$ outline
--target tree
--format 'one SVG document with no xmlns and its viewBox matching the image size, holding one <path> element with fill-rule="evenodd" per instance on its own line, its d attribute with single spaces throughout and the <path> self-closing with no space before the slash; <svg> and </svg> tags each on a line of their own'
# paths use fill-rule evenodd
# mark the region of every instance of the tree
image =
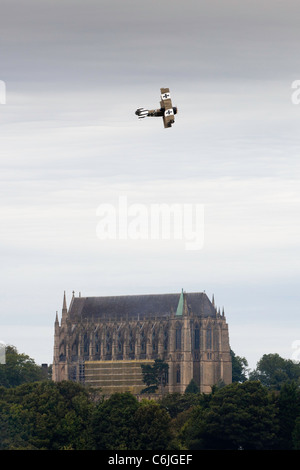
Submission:
<svg viewBox="0 0 300 470">
<path fill-rule="evenodd" d="M 289 450 L 293 449 L 293 434 L 297 420 L 300 416 L 300 392 L 298 387 L 296 383 L 285 383 L 281 388 L 279 395 L 277 399 L 278 412 L 279 424 L 280 428 L 278 436 L 278 448 L 280 449 Z"/>
<path fill-rule="evenodd" d="M 208 402 L 211 395 L 202 393 L 201 394 L 187 393 L 182 394 L 177 392 L 178 393 L 172 393 L 164 395 L 159 402 L 161 406 L 167 410 L 171 418 L 176 418 L 177 415 L 197 405 L 201 404 L 205 407 L 204 403 Z"/>
<path fill-rule="evenodd" d="M 187 393 L 194 394 L 198 394 L 200 392 L 199 388 L 194 379 L 192 379 L 189 384 L 186 388 L 185 390 L 185 394 L 189 394 Z"/>
<path fill-rule="evenodd" d="M 284 359 L 277 354 L 265 354 L 260 360 L 257 364 L 257 368 L 249 375 L 250 380 L 258 380 L 264 385 L 272 389 L 276 390 L 280 390 L 281 386 L 285 383 L 290 383 L 294 381 L 299 384 L 300 380 L 300 364 L 296 363 L 291 360 Z"/>
<path fill-rule="evenodd" d="M 136 411 L 134 419 L 136 432 L 136 449 L 141 450 L 167 450 L 172 438 L 170 427 L 170 417 L 166 410 L 160 407 L 155 401 L 143 400 L 142 402 Z"/>
<path fill-rule="evenodd" d="M 17 350 L 14 346 L 6 346 L 5 364 L 0 364 L 0 385 L 8 388 L 17 386 L 22 384 L 46 379 L 45 378 L 45 374 L 41 367 L 35 364 L 34 360 L 28 356 L 24 354 L 19 354 Z"/>
<path fill-rule="evenodd" d="M 109 399 L 104 401 L 98 405 L 93 418 L 93 430 L 96 450 L 134 450 L 136 445 L 136 437 L 135 414 L 139 406 L 137 399 L 129 392 L 117 393 L 111 395 Z"/>
<path fill-rule="evenodd" d="M 148 387 L 144 389 L 140 393 L 155 393 L 160 386 L 162 394 L 163 388 L 167 382 L 168 364 L 164 362 L 160 359 L 156 359 L 153 365 L 147 364 L 143 364 L 141 365 L 143 377 L 143 381 Z"/>
<path fill-rule="evenodd" d="M 269 449 L 273 448 L 278 428 L 278 422 L 276 414 L 276 406 L 267 389 L 258 382 L 247 381 L 241 384 L 235 383 L 214 391 L 208 407 L 196 406 L 193 411 L 191 417 L 186 424 L 183 435 L 187 449 L 236 449 L 240 448 L 247 449 Z"/>
<path fill-rule="evenodd" d="M 232 382 L 245 382 L 247 379 L 248 367 L 248 363 L 246 359 L 247 358 L 236 356 L 234 352 L 231 349 L 232 367 Z"/>
<path fill-rule="evenodd" d="M 48 381 L 24 384 L 14 388 L 6 389 L 3 386 L 0 390 L 0 449 L 35 449 L 58 450 L 63 448 L 82 449 L 88 449 L 92 447 L 90 425 L 92 411 L 94 407 L 90 400 L 88 389 L 77 383 L 67 382 L 56 383 Z"/>
<path fill-rule="evenodd" d="M 292 435 L 292 446 L 293 450 L 300 450 L 300 417 L 298 416 L 295 421 L 295 426 Z"/>
</svg>

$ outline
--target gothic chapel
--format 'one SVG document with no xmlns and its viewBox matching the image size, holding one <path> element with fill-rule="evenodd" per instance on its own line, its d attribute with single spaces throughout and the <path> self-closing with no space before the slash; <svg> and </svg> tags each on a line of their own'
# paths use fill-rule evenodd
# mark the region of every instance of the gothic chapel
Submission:
<svg viewBox="0 0 300 470">
<path fill-rule="evenodd" d="M 176 294 L 140 295 L 92 297 L 75 297 L 74 292 L 68 309 L 64 293 L 61 322 L 56 313 L 54 342 L 53 381 L 71 380 L 81 382 L 96 387 L 101 387 L 104 394 L 128 391 L 137 394 L 146 386 L 142 380 L 141 364 L 152 364 L 156 358 L 164 360 L 169 366 L 165 391 L 170 393 L 177 392 L 183 393 L 193 378 L 202 392 L 210 393 L 212 385 L 222 382 L 228 385 L 232 380 L 232 369 L 228 328 L 224 313 L 215 307 L 214 299 L 210 300 L 204 292 L 188 293 L 183 292 Z"/>
</svg>

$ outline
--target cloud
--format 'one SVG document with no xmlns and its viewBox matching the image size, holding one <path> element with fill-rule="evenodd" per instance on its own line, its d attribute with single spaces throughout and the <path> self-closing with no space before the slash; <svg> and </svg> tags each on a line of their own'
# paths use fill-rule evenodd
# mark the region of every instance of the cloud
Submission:
<svg viewBox="0 0 300 470">
<path fill-rule="evenodd" d="M 235 0 L 204 2 L 194 0 L 169 2 L 155 0 L 149 3 L 109 0 L 23 2 L 3 0 L 0 20 L 3 37 L 0 80 L 6 83 L 6 105 L 1 105 L 1 207 L 2 307 L 1 324 L 22 325 L 29 323 L 42 328 L 51 325 L 63 291 L 81 290 L 88 295 L 96 295 L 199 290 L 214 291 L 228 310 L 228 317 L 234 329 L 240 307 L 259 329 L 261 306 L 266 319 L 278 321 L 283 310 L 291 325 L 297 321 L 298 298 L 291 290 L 299 276 L 297 262 L 299 251 L 299 107 L 291 103 L 292 82 L 299 78 L 296 60 L 299 41 L 299 4 L 293 1 L 239 2 Z M 97 207 L 104 202 L 116 204 L 121 194 L 127 195 L 129 203 L 199 203 L 205 206 L 204 248 L 196 253 L 188 253 L 180 241 L 110 241 L 102 244 L 97 237 Z M 137 121 L 134 112 L 138 106 L 158 107 L 160 86 L 169 86 L 179 111 L 174 129 L 164 130 L 160 119 Z M 32 341 L 31 332 L 18 326 L 15 339 L 19 344 L 22 333 Z M 40 345 L 31 353 L 40 358 Z M 42 331 L 32 330 L 38 339 Z M 267 301 L 261 293 L 266 288 Z"/>
</svg>

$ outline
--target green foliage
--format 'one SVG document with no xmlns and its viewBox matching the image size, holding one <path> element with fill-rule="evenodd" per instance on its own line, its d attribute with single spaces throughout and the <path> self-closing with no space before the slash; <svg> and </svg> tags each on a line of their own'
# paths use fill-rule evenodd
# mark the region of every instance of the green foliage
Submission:
<svg viewBox="0 0 300 470">
<path fill-rule="evenodd" d="M 93 416 L 93 429 L 95 445 L 98 450 L 131 450 L 135 448 L 136 430 L 135 428 L 134 417 L 139 405 L 137 400 L 133 395 L 129 393 L 115 393 L 108 399 L 99 404 Z"/>
<path fill-rule="evenodd" d="M 246 359 L 247 358 L 236 356 L 234 352 L 231 349 L 232 369 L 232 382 L 239 382 L 241 383 L 246 381 L 247 379 L 248 367 L 248 363 Z"/>
<path fill-rule="evenodd" d="M 55 450 L 70 445 L 75 449 L 82 449 L 89 447 L 89 428 L 87 424 L 90 420 L 90 414 L 93 406 L 90 402 L 87 389 L 78 384 L 67 382 L 56 383 L 50 382 L 37 382 L 28 384 L 24 384 L 13 389 L 0 388 L 0 449 L 44 449 Z"/>
<path fill-rule="evenodd" d="M 174 393 L 170 394 L 166 394 L 159 402 L 161 406 L 167 410 L 171 418 L 176 418 L 178 414 L 183 412 L 198 404 L 210 396 L 211 395 L 197 394 L 187 394 Z"/>
<path fill-rule="evenodd" d="M 168 371 L 168 364 L 164 362 L 164 361 L 160 359 L 156 359 L 153 365 L 147 364 L 143 364 L 141 365 L 143 377 L 143 381 L 147 386 L 147 388 L 143 389 L 141 393 L 155 393 L 160 385 L 161 389 L 166 385 L 166 379 Z"/>
<path fill-rule="evenodd" d="M 295 425 L 292 434 L 292 449 L 295 450 L 300 450 L 300 416 L 298 416 L 295 421 Z"/>
<path fill-rule="evenodd" d="M 300 417 L 300 392 L 299 388 L 295 382 L 290 383 L 285 383 L 281 388 L 280 393 L 277 398 L 278 413 L 279 425 L 280 430 L 278 436 L 278 449 L 290 450 L 293 449 L 293 434 L 296 427 L 297 417 Z"/>
<path fill-rule="evenodd" d="M 217 390 L 212 396 L 208 407 L 204 408 L 200 406 L 196 406 L 189 421 L 186 423 L 183 435 L 186 444 L 189 449 L 237 449 L 241 447 L 245 449 L 269 449 L 273 447 L 275 438 L 278 431 L 278 424 L 276 407 L 270 396 L 268 391 L 258 382 L 252 382 L 248 381 L 242 384 L 235 383 Z"/>
<path fill-rule="evenodd" d="M 265 354 L 257 364 L 257 369 L 250 373 L 249 378 L 252 380 L 259 380 L 264 385 L 272 389 L 276 390 L 280 390 L 281 386 L 286 383 L 290 383 L 294 381 L 300 384 L 300 364 L 296 363 L 291 360 L 284 359 L 277 354 Z"/>
<path fill-rule="evenodd" d="M 137 410 L 134 418 L 136 429 L 136 449 L 141 450 L 163 450 L 167 449 L 172 437 L 170 425 L 170 417 L 166 410 L 161 408 L 156 402 L 145 400 L 141 404 Z"/>
<path fill-rule="evenodd" d="M 0 385 L 8 388 L 15 387 L 24 383 L 32 382 L 41 380 L 45 379 L 45 375 L 43 371 L 40 366 L 36 365 L 33 359 L 28 356 L 24 354 L 19 354 L 14 346 L 7 346 L 6 349 L 5 360 L 5 364 L 0 364 Z"/>
<path fill-rule="evenodd" d="M 199 392 L 199 388 L 194 379 L 192 379 L 187 387 L 186 386 L 185 394 L 189 393 L 194 394 L 198 394 Z"/>
<path fill-rule="evenodd" d="M 48 380 L 36 381 L 39 376 L 32 360 L 12 349 L 9 358 L 10 370 L 1 375 L 0 396 L 0 450 L 24 449 L 29 450 L 47 449 L 52 450 L 162 450 L 223 449 L 300 449 L 300 408 L 299 365 L 283 359 L 276 355 L 264 355 L 256 370 L 259 380 L 242 380 L 239 372 L 239 380 L 229 385 L 215 385 L 209 394 L 200 393 L 192 380 L 184 394 L 175 393 L 162 395 L 158 401 L 144 399 L 140 402 L 130 393 L 115 393 L 108 399 L 104 399 L 100 392 L 70 381 L 55 383 Z M 161 385 L 164 369 L 162 360 L 149 370 L 149 384 Z M 24 382 L 20 385 L 12 386 L 20 380 Z"/>
<path fill-rule="evenodd" d="M 100 450 L 162 450 L 166 448 L 171 439 L 170 421 L 170 417 L 166 410 L 162 408 L 159 404 L 153 401 L 143 400 L 140 404 L 135 397 L 129 393 L 115 393 L 109 399 L 102 402 L 97 408 L 94 414 L 93 423 L 93 432 L 95 443 L 95 449 Z"/>
<path fill-rule="evenodd" d="M 44 381 L 21 385 L 10 389 L 0 386 L 0 449 L 38 449 L 61 450 L 66 449 L 83 450 L 171 450 L 220 449 L 296 449 L 300 449 L 300 393 L 296 384 L 288 384 L 275 394 L 258 381 L 247 381 L 243 383 L 236 383 L 215 389 L 209 394 L 196 393 L 176 394 L 168 394 L 159 401 L 145 400 L 139 401 L 130 392 L 113 394 L 109 399 L 97 398 L 95 392 L 79 384 L 71 382 L 56 383 Z"/>
</svg>

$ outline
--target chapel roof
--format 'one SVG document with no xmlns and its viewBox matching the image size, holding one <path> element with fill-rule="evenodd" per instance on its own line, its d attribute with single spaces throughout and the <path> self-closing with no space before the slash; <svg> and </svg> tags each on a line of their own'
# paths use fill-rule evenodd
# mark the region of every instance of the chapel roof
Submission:
<svg viewBox="0 0 300 470">
<path fill-rule="evenodd" d="M 182 294 L 178 293 L 171 293 L 169 294 L 155 294 L 133 295 L 110 296 L 92 297 L 77 297 L 73 296 L 68 313 L 68 317 L 75 320 L 75 318 L 88 319 L 110 319 L 115 320 L 126 317 L 141 319 L 154 316 L 161 317 L 165 317 L 170 316 L 173 312 L 178 314 L 178 305 Z M 192 293 L 184 293 L 185 304 L 196 316 L 216 318 L 216 308 L 205 293 L 197 292 Z"/>
</svg>

